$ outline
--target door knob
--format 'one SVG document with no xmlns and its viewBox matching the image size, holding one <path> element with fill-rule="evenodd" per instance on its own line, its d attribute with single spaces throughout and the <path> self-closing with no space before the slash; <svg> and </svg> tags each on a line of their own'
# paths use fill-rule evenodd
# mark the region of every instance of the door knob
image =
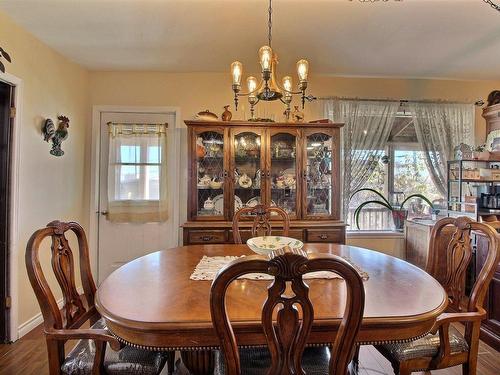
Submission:
<svg viewBox="0 0 500 375">
<path fill-rule="evenodd" d="M 108 211 L 104 210 L 106 211 L 101 211 L 99 212 L 100 214 L 105 216 L 108 215 Z"/>
</svg>

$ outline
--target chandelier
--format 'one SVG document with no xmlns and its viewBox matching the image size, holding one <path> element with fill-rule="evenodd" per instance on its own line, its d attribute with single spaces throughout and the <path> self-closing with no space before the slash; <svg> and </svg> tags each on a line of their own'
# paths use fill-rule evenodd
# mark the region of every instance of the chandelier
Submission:
<svg viewBox="0 0 500 375">
<path fill-rule="evenodd" d="M 268 17 L 268 44 L 260 48 L 258 54 L 261 67 L 261 74 L 262 78 L 259 83 L 256 77 L 250 76 L 246 79 L 248 92 L 245 93 L 241 92 L 241 84 L 243 67 L 241 62 L 235 61 L 231 64 L 232 88 L 234 95 L 235 108 L 238 109 L 238 98 L 242 96 L 248 96 L 250 107 L 251 117 L 254 118 L 254 106 L 260 101 L 272 101 L 279 100 L 286 105 L 285 115 L 288 121 L 290 115 L 290 105 L 293 95 L 301 95 L 302 107 L 303 109 L 306 100 L 311 101 L 316 98 L 311 95 L 306 96 L 306 91 L 308 83 L 309 62 L 303 58 L 296 63 L 299 81 L 298 86 L 298 91 L 293 91 L 293 84 L 292 77 L 288 76 L 283 77 L 281 85 L 276 78 L 276 69 L 278 62 L 277 54 L 271 49 L 272 35 L 272 0 L 269 0 Z"/>
</svg>

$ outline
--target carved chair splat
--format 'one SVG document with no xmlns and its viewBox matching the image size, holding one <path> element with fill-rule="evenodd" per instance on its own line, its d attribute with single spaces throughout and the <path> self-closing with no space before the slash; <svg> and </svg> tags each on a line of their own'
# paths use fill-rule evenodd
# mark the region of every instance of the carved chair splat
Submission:
<svg viewBox="0 0 500 375">
<path fill-rule="evenodd" d="M 415 371 L 428 371 L 462 365 L 464 375 L 476 375 L 480 327 L 482 320 L 487 316 L 483 304 L 488 288 L 496 268 L 500 260 L 500 237 L 491 226 L 476 222 L 467 217 L 458 218 L 445 218 L 438 221 L 432 229 L 429 251 L 429 256 L 426 269 L 431 275 L 437 275 L 440 262 L 439 255 L 439 239 L 445 227 L 453 227 L 454 231 L 446 252 L 446 276 L 442 284 L 449 297 L 449 307 L 458 312 L 446 312 L 438 317 L 430 335 L 410 343 L 381 345 L 376 348 L 391 362 L 396 374 L 407 375 Z M 489 248 L 487 258 L 474 284 L 465 308 L 461 300 L 464 276 L 472 257 L 471 231 L 481 232 L 488 238 Z M 451 325 L 457 322 L 465 324 L 465 332 L 463 336 Z"/>
<path fill-rule="evenodd" d="M 245 207 L 239 210 L 234 214 L 232 226 L 233 235 L 235 244 L 241 244 L 242 242 L 241 235 L 239 229 L 239 223 L 243 215 L 244 216 L 253 216 L 253 223 L 251 231 L 253 237 L 261 235 L 271 236 L 272 232 L 271 217 L 272 213 L 278 214 L 281 218 L 283 222 L 283 236 L 288 236 L 290 224 L 289 215 L 283 209 L 274 206 L 270 207 L 263 205 L 257 205 L 254 207 Z"/>
<path fill-rule="evenodd" d="M 70 222 L 52 221 L 44 228 L 37 230 L 28 241 L 25 257 L 28 276 L 41 309 L 48 353 L 49 373 L 53 375 L 71 372 L 99 374 L 105 373 L 106 343 L 110 346 L 113 351 L 119 351 L 122 347 L 119 341 L 99 322 L 100 316 L 95 307 L 94 300 L 96 292 L 96 288 L 91 269 L 88 245 L 83 228 L 77 222 Z M 121 367 L 125 373 L 129 374 L 134 372 L 132 368 L 141 366 L 153 371 L 147 373 L 154 374 L 159 373 L 164 364 L 164 354 L 160 353 L 149 354 L 132 349 L 122 355 L 117 354 L 115 359 L 121 363 L 125 363 L 127 355 L 133 356 L 134 360 Z M 46 278 L 40 262 L 40 253 L 42 241 L 51 237 L 51 267 L 63 296 L 63 308 L 59 308 L 53 292 Z M 65 368 L 66 358 L 64 344 L 69 340 L 89 340 L 94 342 L 94 349 L 89 345 L 82 344 L 82 348 L 93 350 L 93 358 L 90 363 L 81 363 L 88 358 L 78 358 Z M 72 232 L 76 236 L 79 252 L 79 265 L 80 277 L 84 293 L 80 296 L 75 281 L 75 265 L 73 252 L 66 236 L 66 232 Z M 87 329 L 79 328 L 86 322 L 95 327 Z M 80 365 L 88 365 L 89 368 L 76 368 Z M 146 363 L 147 358 L 152 364 Z M 83 350 L 77 350 L 82 355 Z"/>
<path fill-rule="evenodd" d="M 233 261 L 219 272 L 212 285 L 210 297 L 210 305 L 213 325 L 219 338 L 227 375 L 237 375 L 241 373 L 240 355 L 234 333 L 226 309 L 226 292 L 230 284 L 240 276 L 249 273 L 265 273 L 275 277 L 268 289 L 268 294 L 262 310 L 262 323 L 270 355 L 270 365 L 267 371 L 267 375 L 305 374 L 302 364 L 304 360 L 303 355 L 314 319 L 314 308 L 309 298 L 309 288 L 301 276 L 306 273 L 323 270 L 335 272 L 345 280 L 347 294 L 345 312 L 335 340 L 331 345 L 332 352 L 330 361 L 326 360 L 326 367 L 329 374 L 344 375 L 352 358 L 358 331 L 360 327 L 364 308 L 364 286 L 358 272 L 342 258 L 328 254 L 308 254 L 301 250 L 285 248 L 273 252 L 270 256 L 253 255 Z M 290 285 L 291 292 L 287 292 L 287 284 Z M 273 322 L 274 313 L 276 317 Z"/>
</svg>

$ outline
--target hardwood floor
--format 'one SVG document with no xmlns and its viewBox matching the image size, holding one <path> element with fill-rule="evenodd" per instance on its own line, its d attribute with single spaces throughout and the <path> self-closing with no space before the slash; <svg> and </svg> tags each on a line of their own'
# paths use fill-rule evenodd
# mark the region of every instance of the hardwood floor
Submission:
<svg viewBox="0 0 500 375">
<path fill-rule="evenodd" d="M 47 357 L 45 341 L 43 336 L 42 327 L 40 326 L 13 344 L 0 345 L 0 375 L 16 375 L 20 374 L 27 375 L 41 375 L 48 374 Z M 360 354 L 360 375 L 389 375 L 393 374 L 392 368 L 388 362 L 371 346 L 362 346 Z M 500 353 L 487 345 L 481 342 L 479 351 L 478 370 L 477 375 L 498 375 L 500 372 Z M 453 368 L 432 372 L 433 375 L 462 375 L 461 367 L 455 367 Z M 68 343 L 69 350 L 74 343 Z M 425 373 L 413 373 L 417 375 L 422 375 Z"/>
</svg>

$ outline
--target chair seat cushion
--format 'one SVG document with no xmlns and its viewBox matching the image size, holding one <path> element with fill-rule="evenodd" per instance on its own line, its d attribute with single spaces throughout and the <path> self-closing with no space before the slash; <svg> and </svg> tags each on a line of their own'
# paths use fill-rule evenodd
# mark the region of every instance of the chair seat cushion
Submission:
<svg viewBox="0 0 500 375">
<path fill-rule="evenodd" d="M 106 374 L 113 375 L 130 375 L 134 374 L 155 375 L 160 373 L 166 361 L 166 353 L 156 352 L 126 346 L 117 352 L 113 350 L 107 344 L 105 355 L 104 366 Z M 94 341 L 90 340 L 80 340 L 70 353 L 67 356 L 61 368 L 62 374 L 67 375 L 84 375 L 91 374 L 94 359 L 95 347 Z M 97 329 L 107 329 L 104 320 L 100 319 L 91 327 Z"/>
<path fill-rule="evenodd" d="M 383 351 L 389 355 L 391 360 L 396 360 L 397 362 L 401 362 L 417 358 L 428 357 L 435 357 L 438 353 L 440 344 L 439 331 L 435 334 L 429 334 L 417 340 L 404 343 L 396 343 L 381 345 L 379 346 Z M 449 337 L 451 353 L 456 353 L 467 352 L 469 348 L 467 343 L 460 332 L 452 326 L 449 327 Z"/>
<path fill-rule="evenodd" d="M 271 361 L 269 350 L 266 348 L 246 348 L 244 349 L 240 349 L 240 355 L 241 375 L 261 375 L 266 374 L 266 370 L 270 367 Z M 327 347 L 312 347 L 304 349 L 304 352 L 302 362 L 302 366 L 307 375 L 323 375 L 328 374 L 329 368 L 330 352 Z M 224 362 L 223 356 L 220 351 L 216 351 L 215 356 L 215 368 L 214 375 L 225 375 Z"/>
</svg>

